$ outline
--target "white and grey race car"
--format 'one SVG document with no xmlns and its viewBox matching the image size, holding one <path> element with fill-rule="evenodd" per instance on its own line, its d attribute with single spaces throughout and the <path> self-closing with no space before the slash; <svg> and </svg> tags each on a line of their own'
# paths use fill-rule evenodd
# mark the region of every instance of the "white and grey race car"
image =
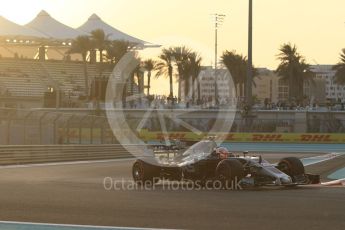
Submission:
<svg viewBox="0 0 345 230">
<path fill-rule="evenodd" d="M 138 183 L 156 182 L 159 179 L 165 179 L 177 181 L 186 180 L 191 181 L 205 185 L 216 180 L 221 182 L 224 187 L 229 184 L 233 184 L 235 181 L 243 186 L 262 186 L 266 185 L 287 186 L 292 186 L 304 184 L 315 184 L 320 183 L 320 175 L 307 174 L 301 161 L 295 157 L 287 157 L 282 159 L 276 164 L 272 164 L 265 160 L 260 156 L 249 156 L 245 151 L 242 156 L 236 155 L 229 152 L 226 148 L 217 146 L 216 142 L 209 140 L 203 140 L 193 145 L 183 153 L 171 160 L 152 158 L 148 159 L 144 158 L 136 160 L 132 168 L 133 179 Z"/>
</svg>

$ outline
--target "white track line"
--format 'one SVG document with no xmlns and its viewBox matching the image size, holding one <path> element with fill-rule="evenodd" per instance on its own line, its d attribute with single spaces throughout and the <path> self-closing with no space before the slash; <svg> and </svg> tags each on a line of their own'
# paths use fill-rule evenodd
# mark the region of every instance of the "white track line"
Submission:
<svg viewBox="0 0 345 230">
<path fill-rule="evenodd" d="M 25 226 L 25 225 L 34 227 L 34 226 L 59 227 L 81 228 L 88 229 L 111 229 L 118 230 L 116 229 L 133 230 L 139 230 L 156 229 L 160 229 L 164 230 L 161 228 L 150 228 L 130 227 L 126 227 L 106 226 L 102 226 L 88 225 L 84 225 L 64 224 L 58 224 L 42 223 L 28 222 L 8 221 L 0 221 L 0 226 L 1 228 L 1 224 L 6 224 L 21 225 L 21 227 Z"/>
<path fill-rule="evenodd" d="M 345 178 L 341 179 L 335 180 L 332 181 L 326 182 L 321 183 L 321 185 L 328 186 L 345 186 Z"/>
<path fill-rule="evenodd" d="M 315 161 L 311 163 L 304 164 L 304 166 L 307 166 L 319 163 L 326 161 L 331 160 L 344 154 L 342 153 L 330 153 L 328 154 L 322 155 L 311 157 L 306 158 L 302 158 L 302 160 L 310 160 L 315 159 Z"/>
<path fill-rule="evenodd" d="M 329 153 L 329 154 L 312 157 L 306 158 L 302 158 L 305 159 L 317 159 L 315 160 L 317 161 L 308 164 L 304 164 L 304 166 L 312 165 L 333 159 L 342 155 L 344 155 L 344 153 Z M 318 185 L 321 187 L 340 187 L 344 187 L 345 185 L 345 178 L 342 179 L 334 180 L 326 182 L 323 182 Z M 321 160 L 317 160 L 319 157 L 320 159 Z"/>
<path fill-rule="evenodd" d="M 54 166 L 66 165 L 85 164 L 106 163 L 111 162 L 116 162 L 127 161 L 135 159 L 136 158 L 120 158 L 122 159 L 117 159 L 101 160 L 97 160 L 81 161 L 77 161 L 61 162 L 43 163 L 28 164 L 12 165 L 8 165 L 0 166 L 0 169 L 17 168 L 24 168 L 35 167 Z"/>
</svg>

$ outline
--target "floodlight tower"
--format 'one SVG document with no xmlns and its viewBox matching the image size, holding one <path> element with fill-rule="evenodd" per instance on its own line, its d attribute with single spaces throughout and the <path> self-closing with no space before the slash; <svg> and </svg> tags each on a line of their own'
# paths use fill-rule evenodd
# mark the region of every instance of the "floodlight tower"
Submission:
<svg viewBox="0 0 345 230">
<path fill-rule="evenodd" d="M 248 27 L 248 61 L 247 70 L 246 89 L 246 96 L 245 94 L 246 99 L 246 103 L 249 108 L 251 108 L 252 104 L 252 77 L 253 79 L 252 72 L 252 0 L 249 0 L 249 8 Z"/>
<path fill-rule="evenodd" d="M 214 73 L 215 81 L 214 79 L 215 87 L 215 102 L 218 106 L 218 97 L 217 80 L 217 67 L 218 59 L 217 55 L 218 41 L 218 29 L 222 24 L 226 15 L 224 14 L 220 14 L 216 13 L 212 15 L 214 17 L 214 21 L 215 25 L 214 24 L 215 32 L 215 56 L 214 69 Z"/>
</svg>

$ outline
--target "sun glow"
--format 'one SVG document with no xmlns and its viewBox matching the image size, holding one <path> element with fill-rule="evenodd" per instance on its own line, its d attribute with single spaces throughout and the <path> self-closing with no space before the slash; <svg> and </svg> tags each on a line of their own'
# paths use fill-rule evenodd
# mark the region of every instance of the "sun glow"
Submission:
<svg viewBox="0 0 345 230">
<path fill-rule="evenodd" d="M 247 19 L 248 1 L 240 0 L 216 0 L 212 1 L 206 0 L 175 0 L 171 2 L 155 0 L 27 0 L 12 1 L 0 0 L 0 15 L 14 22 L 22 25 L 27 23 L 31 20 L 42 10 L 47 11 L 52 17 L 69 26 L 76 28 L 86 21 L 92 13 L 96 13 L 105 21 L 116 28 L 135 37 L 151 42 L 160 37 L 166 36 L 171 34 L 190 38 L 212 48 L 214 43 L 214 37 L 212 21 L 209 15 L 213 13 L 218 12 L 228 15 L 219 31 L 219 45 L 218 54 L 225 50 L 235 50 L 239 53 L 246 55 L 247 51 Z M 273 69 L 277 67 L 276 55 L 281 44 L 288 42 L 295 43 L 310 63 L 313 59 L 322 64 L 333 64 L 337 62 L 339 52 L 344 47 L 343 42 L 345 37 L 344 16 L 345 0 L 324 1 L 298 0 L 266 0 L 264 1 L 254 1 L 253 9 L 254 13 L 253 26 L 253 61 L 255 66 L 266 67 Z"/>
<path fill-rule="evenodd" d="M 22 25 L 27 23 L 34 18 L 39 11 L 43 7 L 45 1 L 41 1 L 43 4 L 42 6 L 33 3 L 29 1 L 1 1 L 0 15 L 18 24 Z"/>
</svg>

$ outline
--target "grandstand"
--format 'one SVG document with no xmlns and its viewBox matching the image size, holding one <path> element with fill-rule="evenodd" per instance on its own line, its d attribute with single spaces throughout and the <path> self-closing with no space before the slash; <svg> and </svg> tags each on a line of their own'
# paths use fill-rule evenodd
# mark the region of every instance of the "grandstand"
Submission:
<svg viewBox="0 0 345 230">
<path fill-rule="evenodd" d="M 38 97 L 42 96 L 45 89 L 44 81 L 40 81 L 35 71 L 32 67 L 32 63 L 20 61 L 13 59 L 3 59 L 3 57 L 0 61 L 0 80 L 3 90 L 2 94 L 6 94 L 9 96 L 25 96 Z"/>
<path fill-rule="evenodd" d="M 95 98 L 100 99 L 100 95 L 94 94 L 97 90 L 95 79 L 101 77 L 102 82 L 111 74 L 112 68 L 111 64 L 101 63 L 87 63 L 86 71 L 88 78 L 88 84 L 89 88 L 85 90 L 85 63 L 78 60 L 82 60 L 79 54 L 69 54 L 67 59 L 66 52 L 70 49 L 73 39 L 80 35 L 90 35 L 91 31 L 98 29 L 102 29 L 114 40 L 125 40 L 136 43 L 138 49 L 155 46 L 152 44 L 124 33 L 104 22 L 101 18 L 94 14 L 83 24 L 78 28 L 73 28 L 63 24 L 49 15 L 46 11 L 41 11 L 33 20 L 25 25 L 19 25 L 10 21 L 5 18 L 0 16 L 0 107 L 23 108 L 43 107 L 48 94 L 55 92 L 56 102 L 60 106 L 64 107 L 67 101 L 70 108 L 72 101 L 73 107 L 85 107 L 82 103 Z M 53 99 L 53 93 L 49 96 Z M 92 96 L 86 99 L 86 95 Z"/>
<path fill-rule="evenodd" d="M 44 93 L 48 91 L 51 88 L 59 89 L 62 93 L 62 97 L 68 97 L 76 100 L 81 96 L 85 95 L 84 66 L 83 62 L 51 61 L 42 62 L 38 60 L 28 59 L 0 58 L 0 78 L 1 90 L 0 94 L 3 102 L 7 102 L 5 98 L 9 99 L 14 97 L 22 99 L 18 102 L 17 106 L 14 105 L 10 107 L 27 107 L 25 102 L 28 100 L 31 101 L 37 101 L 37 105 L 42 104 Z M 87 64 L 87 72 L 90 82 L 96 77 L 102 76 L 106 77 L 110 75 L 112 69 L 102 70 L 99 66 L 99 64 Z"/>
</svg>

